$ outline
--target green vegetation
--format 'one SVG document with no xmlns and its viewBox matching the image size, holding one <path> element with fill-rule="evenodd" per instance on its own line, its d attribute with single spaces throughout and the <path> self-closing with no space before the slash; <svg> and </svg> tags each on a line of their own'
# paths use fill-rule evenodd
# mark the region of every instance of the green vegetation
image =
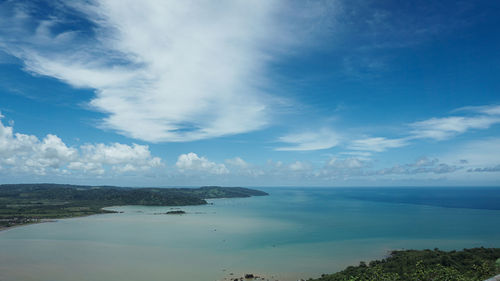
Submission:
<svg viewBox="0 0 500 281">
<path fill-rule="evenodd" d="M 383 281 L 421 281 L 425 280 L 442 281 L 482 281 L 500 273 L 500 248 L 474 248 L 461 251 L 455 251 L 447 252 L 436 249 L 432 250 L 415 250 L 393 251 L 388 258 L 381 260 L 373 261 L 368 264 L 361 262 L 359 266 L 349 266 L 345 270 L 316 279 L 309 279 L 316 281 L 370 281 L 374 280 Z"/>
<path fill-rule="evenodd" d="M 114 211 L 103 210 L 104 207 L 123 205 L 146 205 L 167 206 L 200 205 L 208 203 L 203 199 L 245 197 L 268 195 L 261 191 L 238 187 L 222 187 L 212 186 L 197 188 L 128 188 L 108 186 L 86 186 L 51 184 L 6 184 L 0 186 L 0 228 L 36 222 L 45 219 L 51 219 L 81 216 L 104 213 L 110 213 Z"/>
</svg>

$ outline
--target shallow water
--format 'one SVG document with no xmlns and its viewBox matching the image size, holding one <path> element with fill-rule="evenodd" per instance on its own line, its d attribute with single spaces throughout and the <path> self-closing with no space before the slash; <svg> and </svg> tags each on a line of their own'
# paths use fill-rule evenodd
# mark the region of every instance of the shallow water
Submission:
<svg viewBox="0 0 500 281">
<path fill-rule="evenodd" d="M 500 210 L 478 209 L 469 208 L 490 205 L 492 198 L 500 198 L 500 189 L 463 189 L 458 197 L 452 189 L 394 189 L 388 192 L 399 195 L 382 202 L 380 195 L 389 189 L 354 189 L 266 188 L 271 196 L 247 198 L 210 200 L 214 205 L 181 207 L 188 215 L 155 215 L 172 209 L 168 207 L 124 206 L 112 208 L 125 213 L 100 215 L 26 226 L 0 232 L 0 281 L 23 280 L 79 280 L 94 281 L 158 280 L 187 281 L 221 280 L 249 272 L 278 280 L 294 280 L 318 276 L 322 273 L 333 272 L 360 261 L 384 257 L 390 249 L 421 248 L 461 249 L 467 247 L 500 247 Z M 420 193 L 425 193 L 432 206 L 424 205 Z M 440 202 L 445 206 L 469 207 L 465 208 L 439 207 Z M 410 198 L 418 198 L 414 203 Z"/>
</svg>

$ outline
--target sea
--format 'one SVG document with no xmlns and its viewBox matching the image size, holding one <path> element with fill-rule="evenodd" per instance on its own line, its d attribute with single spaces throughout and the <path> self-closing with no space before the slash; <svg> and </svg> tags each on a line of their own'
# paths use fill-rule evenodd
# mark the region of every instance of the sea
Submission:
<svg viewBox="0 0 500 281">
<path fill-rule="evenodd" d="M 411 249 L 430 249 L 457 250 L 474 247 L 500 247 L 500 188 L 483 187 L 319 188 L 298 188 L 268 187 L 258 189 L 268 192 L 270 196 L 209 200 L 209 205 L 174 207 L 127 206 L 109 207 L 121 213 L 66 219 L 14 228 L 0 232 L 0 281 L 66 281 L 202 281 L 231 280 L 252 273 L 267 280 L 289 281 L 319 277 L 322 273 L 332 273 L 359 262 L 385 258 L 392 250 Z M 186 214 L 169 216 L 165 212 L 182 209 Z"/>
</svg>

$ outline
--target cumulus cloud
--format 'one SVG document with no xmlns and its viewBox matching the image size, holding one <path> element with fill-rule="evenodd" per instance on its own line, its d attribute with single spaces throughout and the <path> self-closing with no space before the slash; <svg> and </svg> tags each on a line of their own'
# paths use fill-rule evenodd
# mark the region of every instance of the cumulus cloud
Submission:
<svg viewBox="0 0 500 281">
<path fill-rule="evenodd" d="M 162 165 L 160 158 L 152 156 L 147 145 L 140 145 L 136 144 L 128 145 L 117 143 L 115 143 L 108 145 L 100 143 L 98 144 L 87 144 L 80 147 L 80 150 L 82 155 L 81 160 L 70 163 L 69 169 L 82 169 L 85 171 L 95 171 L 101 174 L 103 165 L 111 165 L 115 171 L 124 172 L 147 170 L 154 167 L 158 167 Z"/>
<path fill-rule="evenodd" d="M 365 163 L 367 161 L 361 160 L 363 159 L 355 158 L 353 157 L 344 159 L 340 159 L 333 157 L 327 162 L 327 166 L 332 168 L 341 169 L 358 169 L 366 166 Z"/>
<path fill-rule="evenodd" d="M 246 161 L 239 157 L 235 157 L 230 159 L 226 159 L 225 162 L 227 165 L 231 173 L 232 174 L 240 176 L 249 176 L 253 178 L 261 177 L 266 175 L 266 173 L 263 168 L 250 163 Z"/>
<path fill-rule="evenodd" d="M 241 168 L 245 168 L 249 166 L 249 164 L 241 158 L 240 157 L 236 157 L 231 159 L 226 159 L 225 161 L 228 165 L 235 166 Z"/>
<path fill-rule="evenodd" d="M 224 164 L 218 164 L 214 162 L 210 161 L 204 157 L 200 157 L 195 153 L 191 152 L 189 153 L 180 155 L 175 165 L 182 172 L 199 172 L 211 174 L 221 175 L 230 173 Z"/>
<path fill-rule="evenodd" d="M 54 135 L 48 134 L 45 138 L 40 141 L 36 136 L 17 133 L 13 133 L 13 127 L 5 126 L 0 119 L 0 165 L 10 168 L 12 167 L 17 171 L 31 172 L 37 174 L 44 175 L 48 169 L 59 169 L 60 167 L 77 158 L 78 154 L 77 149 L 70 148 L 63 143 L 61 139 Z"/>
<path fill-rule="evenodd" d="M 323 167 L 315 172 L 314 174 L 316 178 L 326 180 L 339 180 L 337 179 L 347 180 L 354 177 L 361 177 L 366 175 L 367 170 L 370 166 L 371 161 L 356 157 L 340 158 L 335 157 L 331 157 L 328 161 L 326 161 Z"/>
<path fill-rule="evenodd" d="M 311 170 L 312 168 L 311 164 L 304 162 L 300 161 L 296 161 L 292 163 L 287 167 L 292 171 L 304 171 Z"/>
<path fill-rule="evenodd" d="M 0 121 L 0 166 L 11 171 L 32 174 L 45 175 L 49 172 L 56 173 L 68 173 L 70 170 L 96 174 L 104 174 L 107 168 L 117 172 L 129 172 L 141 170 L 146 170 L 163 165 L 160 158 L 152 156 L 147 145 L 142 145 L 134 144 L 130 146 L 128 145 L 116 143 L 110 145 L 102 144 L 88 144 L 78 147 L 80 148 L 69 147 L 56 135 L 48 134 L 41 140 L 35 136 L 18 133 L 14 133 L 13 127 L 6 126 Z"/>
<path fill-rule="evenodd" d="M 34 73 L 54 77 L 74 86 L 95 89 L 96 96 L 90 103 L 90 107 L 107 115 L 100 126 L 112 129 L 126 136 L 151 142 L 196 140 L 242 133 L 261 129 L 270 123 L 270 109 L 279 98 L 271 96 L 262 89 L 269 88 L 266 76 L 266 65 L 280 54 L 287 53 L 302 40 L 307 32 L 296 23 L 315 17 L 301 15 L 300 9 L 292 11 L 285 1 L 175 1 L 148 0 L 142 1 L 82 0 L 78 1 L 63 1 L 48 8 L 50 14 L 42 19 L 34 18 L 28 2 L 3 4 L 4 16 L 0 21 L 0 26 L 6 26 L 0 34 L 0 48 L 22 60 L 27 70 Z M 68 19 L 64 15 L 70 13 L 72 18 Z M 284 11 L 291 13 L 284 16 Z"/>
<path fill-rule="evenodd" d="M 332 130 L 328 129 L 321 129 L 317 131 L 309 131 L 286 135 L 279 138 L 279 142 L 287 143 L 291 145 L 287 146 L 275 148 L 280 151 L 304 151 L 317 150 L 328 149 L 338 145 L 341 139 L 340 135 Z"/>
</svg>

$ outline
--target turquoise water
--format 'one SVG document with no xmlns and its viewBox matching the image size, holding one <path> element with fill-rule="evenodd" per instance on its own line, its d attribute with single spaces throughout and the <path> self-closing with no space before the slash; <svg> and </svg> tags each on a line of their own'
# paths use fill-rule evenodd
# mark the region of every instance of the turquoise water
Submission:
<svg viewBox="0 0 500 281">
<path fill-rule="evenodd" d="M 318 276 L 322 273 L 333 272 L 360 261 L 383 257 L 392 249 L 419 248 L 461 249 L 467 247 L 500 247 L 500 210 L 496 210 L 496 199 L 500 199 L 500 189 L 354 189 L 266 188 L 271 196 L 247 198 L 210 200 L 214 205 L 181 207 L 188 215 L 154 215 L 171 210 L 169 207 L 123 206 L 111 208 L 125 213 L 100 215 L 21 227 L 0 232 L 0 281 L 21 280 L 84 280 L 88 281 L 165 280 L 187 281 L 221 280 L 248 272 L 279 280 L 292 280 Z"/>
</svg>

